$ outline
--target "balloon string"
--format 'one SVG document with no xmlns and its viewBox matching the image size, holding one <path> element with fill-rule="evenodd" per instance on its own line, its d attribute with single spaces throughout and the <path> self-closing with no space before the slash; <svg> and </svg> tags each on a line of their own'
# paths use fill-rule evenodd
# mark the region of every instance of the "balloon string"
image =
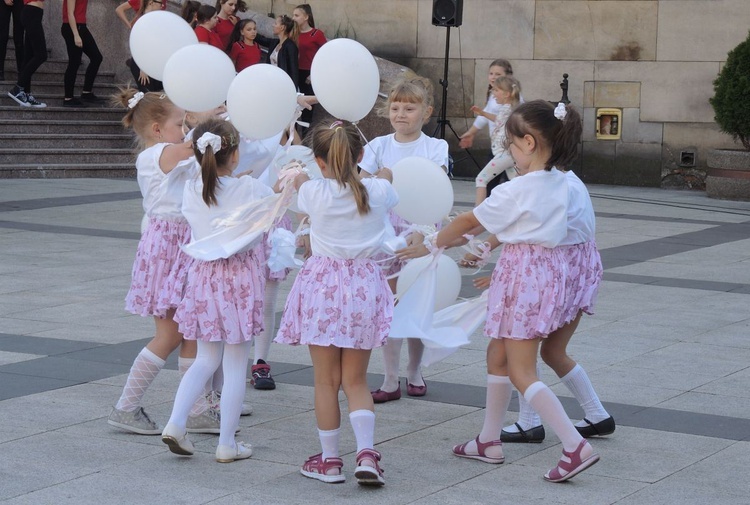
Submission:
<svg viewBox="0 0 750 505">
<path fill-rule="evenodd" d="M 382 168 L 382 163 L 381 156 L 375 150 L 372 146 L 370 142 L 361 130 L 358 125 L 358 121 L 352 123 L 355 127 L 364 141 L 365 141 L 365 148 L 368 148 L 373 151 L 373 153 L 375 156 L 378 169 Z"/>
</svg>

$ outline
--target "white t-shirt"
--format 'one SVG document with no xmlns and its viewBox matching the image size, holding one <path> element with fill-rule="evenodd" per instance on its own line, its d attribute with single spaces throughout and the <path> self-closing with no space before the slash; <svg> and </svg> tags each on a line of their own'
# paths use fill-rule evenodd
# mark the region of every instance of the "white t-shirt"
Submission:
<svg viewBox="0 0 750 505">
<path fill-rule="evenodd" d="M 168 173 L 164 173 L 160 167 L 159 161 L 163 151 L 170 143 L 159 143 L 142 151 L 138 156 L 136 161 L 137 179 L 143 198 L 143 207 L 146 214 L 150 217 L 158 217 L 171 220 L 183 220 L 181 209 L 184 189 L 186 181 L 193 179 L 201 170 L 194 157 L 181 161 Z"/>
<path fill-rule="evenodd" d="M 567 212 L 569 193 L 567 178 L 565 174 L 554 168 L 550 171 L 543 170 L 531 172 L 496 187 L 485 201 L 473 210 L 474 215 L 488 232 L 495 234 L 500 242 L 517 244 L 521 243 L 536 244 L 550 248 L 557 247 L 565 237 L 567 232 Z"/>
<path fill-rule="evenodd" d="M 359 215 L 351 187 L 341 188 L 336 180 L 325 178 L 306 181 L 298 190 L 298 206 L 300 211 L 309 215 L 311 244 L 313 255 L 345 259 L 368 258 L 380 252 L 383 241 L 390 237 L 386 218 L 388 211 L 398 203 L 398 196 L 389 181 L 383 179 L 373 178 L 361 179 L 369 195 L 370 213 Z"/>
<path fill-rule="evenodd" d="M 239 152 L 239 161 L 237 166 L 233 173 L 237 175 L 252 169 L 251 175 L 254 178 L 259 179 L 273 161 L 278 151 L 282 149 L 280 142 L 283 132 L 279 132 L 278 134 L 266 139 L 256 140 L 247 139 L 244 135 L 240 135 Z"/>
<path fill-rule="evenodd" d="M 491 92 L 487 102 L 487 103 L 483 111 L 490 114 L 496 115 L 501 105 L 496 100 L 493 94 Z M 491 125 L 491 121 L 482 115 L 478 115 L 475 119 L 473 126 L 480 130 L 486 127 Z"/>
<path fill-rule="evenodd" d="M 230 177 L 220 177 L 216 190 L 217 205 L 208 206 L 202 198 L 203 180 L 199 177 L 185 183 L 185 192 L 182 207 L 182 212 L 190 225 L 193 239 L 200 240 L 225 228 L 216 224 L 215 220 L 228 217 L 241 206 L 274 194 L 272 189 L 251 177 L 245 176 L 240 178 Z M 230 240 L 235 237 L 226 236 L 220 240 Z"/>
<path fill-rule="evenodd" d="M 590 196 L 585 185 L 571 170 L 566 173 L 569 190 L 569 199 L 567 215 L 567 235 L 560 245 L 571 245 L 589 242 L 595 238 L 595 215 Z"/>
<path fill-rule="evenodd" d="M 491 149 L 494 157 L 505 153 L 506 149 L 505 148 L 506 131 L 505 126 L 507 121 L 511 114 L 512 110 L 511 106 L 507 104 L 503 104 L 498 107 L 495 120 L 492 124 L 491 139 Z"/>
<path fill-rule="evenodd" d="M 362 169 L 372 174 L 376 173 L 379 168 L 383 167 L 392 168 L 401 159 L 412 156 L 418 156 L 429 159 L 440 166 L 448 167 L 449 161 L 448 143 L 444 140 L 430 137 L 422 132 L 417 140 L 406 143 L 402 143 L 395 140 L 395 133 L 375 138 L 364 147 L 364 156 L 362 162 L 358 164 Z"/>
</svg>

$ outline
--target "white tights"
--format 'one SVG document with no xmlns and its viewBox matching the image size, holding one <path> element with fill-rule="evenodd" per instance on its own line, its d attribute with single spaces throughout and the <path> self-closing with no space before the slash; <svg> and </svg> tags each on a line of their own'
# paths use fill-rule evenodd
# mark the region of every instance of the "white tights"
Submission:
<svg viewBox="0 0 750 505">
<path fill-rule="evenodd" d="M 388 392 L 392 392 L 398 389 L 399 372 L 400 364 L 400 356 L 403 339 L 387 339 L 386 343 L 383 347 L 384 369 L 384 380 L 380 390 Z M 424 386 L 421 370 L 421 364 L 424 351 L 424 345 L 420 339 L 416 339 L 408 338 L 407 341 L 408 350 L 407 377 L 408 383 L 417 386 Z"/>
<path fill-rule="evenodd" d="M 177 391 L 171 416 L 169 422 L 181 429 L 185 428 L 188 415 L 195 400 L 203 393 L 203 389 L 209 379 L 221 364 L 224 372 L 224 381 L 221 399 L 221 420 L 219 445 L 235 446 L 234 438 L 239 419 L 243 401 L 245 396 L 247 361 L 249 357 L 251 343 L 231 344 L 226 345 L 222 342 L 205 342 L 198 340 L 197 345 L 197 355 L 195 361 L 185 374 Z"/>
<path fill-rule="evenodd" d="M 264 298 L 264 330 L 255 337 L 254 364 L 260 359 L 267 361 L 271 343 L 275 335 L 276 311 L 279 283 L 279 281 L 267 280 L 266 283 Z"/>
</svg>

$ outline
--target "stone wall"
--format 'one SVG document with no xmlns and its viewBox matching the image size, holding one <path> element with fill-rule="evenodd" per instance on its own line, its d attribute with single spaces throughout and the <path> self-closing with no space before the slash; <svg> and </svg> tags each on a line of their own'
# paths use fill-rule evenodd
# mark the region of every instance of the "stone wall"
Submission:
<svg viewBox="0 0 750 505">
<path fill-rule="evenodd" d="M 713 94 L 712 82 L 730 50 L 746 37 L 750 23 L 749 0 L 464 0 L 463 25 L 450 30 L 447 117 L 460 135 L 473 121 L 469 106 L 486 102 L 488 64 L 498 56 L 511 60 L 526 99 L 559 100 L 562 73 L 569 73 L 569 98 L 583 113 L 585 130 L 578 170 L 590 182 L 652 186 L 701 187 L 708 149 L 735 146 L 730 137 L 718 132 L 708 100 Z M 440 110 L 442 91 L 438 83 L 443 76 L 447 28 L 431 25 L 432 0 L 308 0 L 314 10 L 316 24 L 328 37 L 347 36 L 362 42 L 373 54 L 411 68 L 432 79 L 436 87 L 436 113 Z M 89 24 L 105 56 L 104 68 L 117 71 L 123 79 L 129 78 L 122 63 L 127 55 L 127 31 L 113 13 L 120 0 L 102 0 L 89 3 Z M 595 134 L 596 107 L 622 108 L 622 139 L 597 141 Z M 62 0 L 47 0 L 47 35 L 54 57 L 66 57 L 59 27 Z M 254 18 L 261 20 L 268 12 L 291 14 L 298 0 L 246 0 Z M 485 133 L 471 151 L 482 161 L 489 151 Z M 471 176 L 478 171 L 467 158 L 457 166 L 457 174 Z M 463 157 L 450 130 L 446 136 L 458 158 Z M 679 166 L 685 160 L 694 152 L 695 167 Z M 180 2 L 171 0 L 170 9 L 177 10 Z M 424 130 L 433 133 L 435 121 Z"/>
</svg>

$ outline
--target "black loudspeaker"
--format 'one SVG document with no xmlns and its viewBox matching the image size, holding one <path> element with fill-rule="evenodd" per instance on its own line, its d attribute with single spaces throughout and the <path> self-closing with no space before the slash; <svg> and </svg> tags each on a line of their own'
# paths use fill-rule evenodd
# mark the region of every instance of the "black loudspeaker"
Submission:
<svg viewBox="0 0 750 505">
<path fill-rule="evenodd" d="M 453 27 L 461 26 L 462 20 L 463 0 L 433 0 L 432 19 L 432 24 L 436 26 Z"/>
</svg>

